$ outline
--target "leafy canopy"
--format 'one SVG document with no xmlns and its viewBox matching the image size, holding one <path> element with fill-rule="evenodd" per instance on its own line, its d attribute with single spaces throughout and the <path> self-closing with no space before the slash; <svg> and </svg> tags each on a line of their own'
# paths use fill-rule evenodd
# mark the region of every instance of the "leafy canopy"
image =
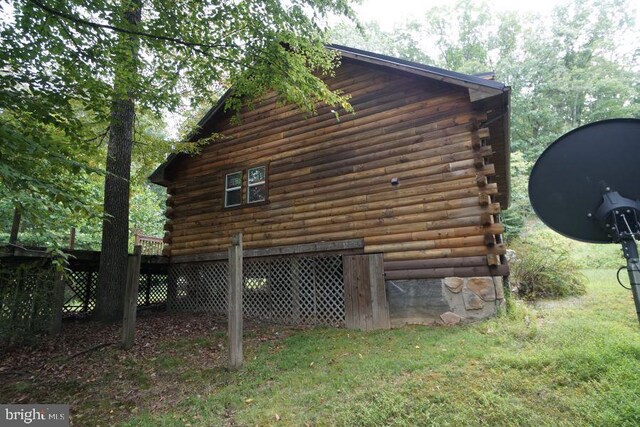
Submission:
<svg viewBox="0 0 640 427">
<path fill-rule="evenodd" d="M 618 117 L 640 117 L 640 58 L 634 44 L 640 36 L 639 23 L 633 21 L 633 2 L 626 0 L 566 0 L 559 3 L 548 17 L 495 11 L 490 4 L 478 4 L 470 0 L 461 0 L 454 4 L 431 9 L 422 19 L 402 25 L 391 33 L 384 33 L 375 25 L 364 25 L 365 34 L 344 25 L 334 29 L 332 36 L 337 43 L 354 42 L 355 46 L 470 74 L 494 71 L 497 79 L 511 86 L 511 141 L 512 205 L 503 218 L 508 234 L 516 235 L 532 212 L 527 193 L 528 174 L 536 159 L 549 144 L 571 129 L 594 121 Z M 416 47 L 423 49 L 426 54 L 416 55 Z M 395 43 L 400 34 L 402 41 Z"/>
<path fill-rule="evenodd" d="M 42 224 L 42 231 L 79 211 L 84 217 L 101 214 L 95 198 L 100 197 L 100 171 L 104 169 L 105 144 L 109 129 L 111 101 L 120 95 L 136 100 L 137 115 L 134 143 L 134 179 L 140 182 L 171 148 L 170 140 L 156 132 L 160 115 L 187 105 L 195 106 L 213 103 L 222 86 L 235 88 L 226 108 L 238 109 L 242 103 L 276 89 L 282 102 L 293 103 L 312 113 L 319 101 L 349 110 L 346 97 L 330 91 L 317 75 L 332 72 L 337 58 L 323 47 L 323 28 L 318 24 L 332 14 L 354 17 L 347 0 L 242 0 L 234 1 L 204 0 L 90 0 L 12 0 L 0 3 L 4 13 L 0 26 L 0 167 L 0 194 L 5 218 L 12 207 L 18 207 L 29 222 Z M 126 12 L 138 3 L 142 6 L 142 21 L 134 26 L 124 18 Z M 132 54 L 127 38 L 139 40 L 139 55 Z M 151 193 L 142 198 L 149 202 Z"/>
</svg>

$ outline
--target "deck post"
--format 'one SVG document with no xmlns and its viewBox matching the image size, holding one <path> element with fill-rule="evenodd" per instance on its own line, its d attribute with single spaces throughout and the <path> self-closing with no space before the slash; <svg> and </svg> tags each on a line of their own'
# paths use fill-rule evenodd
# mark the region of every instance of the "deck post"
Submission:
<svg viewBox="0 0 640 427">
<path fill-rule="evenodd" d="M 242 232 L 232 237 L 232 244 L 229 248 L 229 274 L 228 297 L 228 314 L 229 358 L 229 370 L 236 370 L 242 368 L 243 358 L 242 338 L 243 334 L 243 310 L 242 301 L 243 279 L 243 255 Z"/>
<path fill-rule="evenodd" d="M 125 295 L 122 336 L 122 348 L 127 350 L 133 347 L 135 336 L 136 313 L 141 261 L 142 250 L 142 246 L 138 245 L 134 247 L 134 254 L 129 256 L 128 260 L 127 279 Z"/>
</svg>

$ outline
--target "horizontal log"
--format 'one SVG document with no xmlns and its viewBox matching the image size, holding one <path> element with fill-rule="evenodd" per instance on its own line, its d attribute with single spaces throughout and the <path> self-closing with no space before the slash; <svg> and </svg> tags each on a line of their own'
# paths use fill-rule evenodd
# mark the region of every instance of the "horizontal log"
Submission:
<svg viewBox="0 0 640 427">
<path fill-rule="evenodd" d="M 411 251 L 386 253 L 384 255 L 385 262 L 386 261 L 440 258 L 473 256 L 490 255 L 502 255 L 506 252 L 506 248 L 502 245 L 496 245 L 491 248 L 489 248 L 483 245 L 481 246 L 457 248 L 435 249 Z"/>
<path fill-rule="evenodd" d="M 386 249 L 391 254 L 443 250 L 442 257 L 426 259 L 482 258 L 486 267 L 488 251 L 485 236 L 503 232 L 499 224 L 482 226 L 483 203 L 489 218 L 499 211 L 499 205 L 491 203 L 491 196 L 497 193 L 497 185 L 485 182 L 480 190 L 476 179 L 491 176 L 496 170 L 490 163 L 492 152 L 490 147 L 480 147 L 474 152 L 473 143 L 487 136 L 487 129 L 470 132 L 473 122 L 487 115 L 473 110 L 468 101 L 468 94 L 437 82 L 419 89 L 425 83 L 394 72 L 383 74 L 364 66 L 359 73 L 340 71 L 331 80 L 332 87 L 350 90 L 357 115 L 343 115 L 337 122 L 329 106 L 318 106 L 318 115 L 309 117 L 292 105 L 276 104 L 276 93 L 266 94 L 255 104 L 257 108 L 243 110 L 240 125 L 227 118 L 217 124 L 215 130 L 228 135 L 229 139 L 206 147 L 200 156 L 184 159 L 173 171 L 176 180 L 170 190 L 174 218 L 170 223 L 172 257 L 196 256 L 212 252 L 226 252 L 230 233 L 244 232 L 246 250 L 265 250 L 277 247 L 360 238 L 369 250 Z M 233 209 L 223 209 L 224 173 L 269 163 L 269 203 L 261 206 L 244 206 Z M 479 250 L 485 253 L 457 256 L 455 250 Z M 400 178 L 400 186 L 390 187 L 391 177 Z"/>
<path fill-rule="evenodd" d="M 270 203 L 268 209 L 254 209 L 230 210 L 215 212 L 209 211 L 203 216 L 190 216 L 189 221 L 183 220 L 175 225 L 175 230 L 193 229 L 197 227 L 214 227 L 231 222 L 246 221 L 256 222 L 270 220 L 280 222 L 287 220 L 298 220 L 325 217 L 331 212 L 335 215 L 341 215 L 368 210 L 382 209 L 390 206 L 399 207 L 417 204 L 451 201 L 472 197 L 477 194 L 477 189 L 474 184 L 468 187 L 437 193 L 425 193 L 426 188 L 402 188 L 371 194 L 362 194 L 350 197 L 329 200 L 322 202 L 307 204 L 302 204 L 305 200 L 296 200 L 280 203 Z M 497 193 L 497 184 L 492 184 L 485 190 L 493 194 Z"/>
<path fill-rule="evenodd" d="M 487 266 L 486 256 L 477 256 L 475 257 L 447 258 L 439 259 L 426 259 L 406 261 L 386 261 L 384 264 L 384 268 L 385 272 L 396 270 L 417 270 L 438 268 L 447 267 L 460 267 L 483 266 Z"/>
<path fill-rule="evenodd" d="M 376 229 L 381 227 L 399 224 L 424 223 L 431 221 L 469 217 L 474 217 L 478 218 L 485 212 L 499 213 L 500 209 L 499 204 L 492 204 L 485 208 L 476 206 L 422 213 L 380 218 L 356 220 L 347 218 L 336 218 L 334 223 L 317 225 L 287 230 L 264 231 L 262 226 L 252 232 L 245 232 L 245 243 L 260 240 L 268 241 L 299 236 L 318 236 L 333 232 L 357 231 L 371 228 Z M 195 247 L 207 244 L 219 243 L 210 238 L 211 233 L 200 235 L 175 237 L 172 243 L 177 247 Z M 236 227 L 231 229 L 241 229 Z"/>
<path fill-rule="evenodd" d="M 365 246 L 365 253 L 395 252 L 433 249 L 444 248 L 451 248 L 475 246 L 482 245 L 485 241 L 484 236 L 480 235 L 481 236 L 470 236 L 451 238 L 449 238 L 417 241 L 372 245 Z"/>
<path fill-rule="evenodd" d="M 472 186 L 475 188 L 475 169 L 467 169 L 440 174 L 402 179 L 399 188 L 409 188 L 411 192 L 416 186 L 420 188 L 415 192 L 425 194 L 461 190 Z M 334 199 L 348 199 L 365 194 L 369 195 L 380 194 L 395 194 L 399 189 L 390 190 L 390 185 L 388 179 L 370 179 L 367 185 L 345 189 L 340 188 L 332 192 L 330 191 L 298 198 L 269 195 L 270 202 L 269 206 L 280 203 L 312 204 L 330 201 Z M 176 206 L 180 213 L 180 219 L 188 221 L 203 219 L 222 209 L 222 200 L 213 198 L 203 204 L 193 205 Z M 227 211 L 233 214 L 240 214 L 244 212 L 253 212 L 270 209 L 265 205 L 256 207 L 246 205 L 241 208 Z M 492 164 L 484 168 L 484 174 L 493 174 L 495 169 Z M 488 186 L 482 191 L 487 191 Z"/>
<path fill-rule="evenodd" d="M 374 236 L 365 238 L 365 245 L 369 246 L 401 242 L 405 242 L 440 239 L 446 238 L 461 237 L 476 235 L 482 235 L 487 232 L 501 235 L 504 231 L 502 224 L 495 224 L 490 227 L 479 226 L 465 227 L 459 227 L 447 229 L 412 232 L 408 233 Z"/>
<path fill-rule="evenodd" d="M 271 162 L 269 168 L 271 176 L 276 176 L 282 169 L 287 170 L 294 168 L 301 167 L 306 163 L 319 159 L 323 162 L 331 163 L 333 159 L 340 159 L 349 158 L 370 149 L 378 152 L 397 147 L 405 147 L 409 154 L 412 150 L 412 146 L 406 147 L 408 142 L 415 138 L 427 140 L 433 140 L 441 145 L 467 140 L 468 130 L 468 123 L 456 124 L 449 119 L 420 125 L 409 123 L 399 129 L 391 128 L 378 128 L 358 135 L 356 139 L 350 136 L 345 138 L 329 138 L 316 144 L 312 144 L 308 141 L 304 141 L 304 145 L 297 144 L 293 148 L 285 149 L 285 145 L 279 145 L 278 153 L 273 152 L 263 153 L 254 148 L 251 157 L 251 166 L 262 163 Z M 177 201 L 186 192 L 190 195 L 198 194 L 198 191 L 206 191 L 211 189 L 212 183 L 222 182 L 223 174 L 231 170 L 218 169 L 213 165 L 208 165 L 206 170 L 210 172 L 189 178 L 182 178 L 171 186 L 171 194 L 177 195 Z M 250 164 L 244 164 L 236 156 L 233 160 L 233 168 L 240 169 L 244 168 Z"/>
<path fill-rule="evenodd" d="M 345 240 L 330 242 L 322 242 L 285 246 L 281 246 L 258 249 L 243 250 L 243 257 L 246 258 L 287 255 L 333 252 L 338 252 L 356 249 L 362 249 L 364 245 L 362 239 Z M 221 251 L 219 252 L 207 253 L 192 255 L 175 256 L 170 259 L 172 264 L 191 262 L 201 262 L 228 259 L 228 251 Z"/>
<path fill-rule="evenodd" d="M 270 198 L 277 200 L 283 197 L 293 198 L 304 197 L 342 190 L 350 188 L 358 187 L 362 184 L 381 183 L 389 183 L 392 177 L 397 177 L 400 181 L 415 178 L 425 177 L 463 170 L 468 170 L 472 165 L 472 161 L 468 160 L 464 160 L 444 164 L 438 163 L 429 165 L 432 162 L 422 161 L 411 162 L 390 167 L 371 170 L 365 172 L 349 174 L 340 177 L 330 178 L 324 181 L 321 186 L 314 186 L 315 182 L 302 183 L 293 187 L 283 188 L 274 188 L 270 189 Z M 289 188 L 295 188 L 291 191 Z"/>
<path fill-rule="evenodd" d="M 229 233 L 229 227 L 225 225 L 221 227 L 213 226 L 216 224 L 217 220 L 214 213 L 210 213 L 201 216 L 204 218 L 209 218 L 214 217 L 209 221 L 196 221 L 196 224 L 187 224 L 186 228 L 191 228 L 195 229 L 195 225 L 204 227 L 209 231 L 214 230 L 221 235 L 225 235 Z M 431 229 L 444 228 L 442 227 L 438 227 L 426 228 L 420 225 L 410 224 L 403 228 L 396 227 L 393 229 L 385 229 L 387 233 L 408 232 L 414 232 L 425 231 Z M 474 216 L 470 224 L 465 222 L 465 225 L 482 225 L 480 218 Z M 180 224 L 174 221 L 174 225 L 176 230 Z M 437 184 L 435 184 L 430 187 L 437 191 Z M 452 226 L 457 227 L 464 224 L 456 223 Z M 362 235 L 369 235 L 371 234 L 366 232 Z M 472 183 L 468 184 L 472 186 Z"/>
<path fill-rule="evenodd" d="M 247 114 L 241 115 L 242 124 L 236 125 L 229 122 L 220 127 L 219 132 L 231 131 L 238 138 L 257 133 L 269 129 L 269 124 L 277 131 L 283 131 L 280 127 L 273 127 L 273 123 L 288 123 L 294 121 L 303 121 L 308 118 L 309 114 L 300 110 L 294 106 L 289 105 L 287 106 L 273 108 L 259 115 L 251 115 Z M 372 80 L 370 85 L 366 87 L 366 82 L 349 85 L 345 85 L 339 90 L 347 90 L 351 95 L 350 103 L 355 110 L 359 105 L 366 105 L 366 99 L 368 94 L 378 94 L 382 98 L 381 103 L 385 101 L 385 91 L 390 92 L 387 96 L 395 94 L 389 91 L 390 87 L 398 87 L 400 93 L 403 94 L 404 90 L 411 88 L 416 89 L 414 84 L 400 78 L 391 79 L 384 77 L 379 77 Z M 334 108 L 327 106 L 323 106 L 319 112 L 318 116 L 311 117 L 314 119 L 321 115 L 325 115 L 324 110 L 336 117 L 331 111 Z M 421 89 L 420 96 L 428 96 L 429 92 Z M 413 96 L 417 95 L 414 89 Z"/>
<path fill-rule="evenodd" d="M 278 180 L 294 178 L 303 174 L 310 174 L 333 170 L 355 165 L 361 165 L 367 168 L 374 168 L 376 160 L 405 157 L 414 159 L 423 152 L 425 157 L 454 152 L 461 150 L 449 146 L 456 144 L 461 144 L 470 151 L 469 133 L 464 124 L 434 132 L 421 133 L 418 128 L 403 129 L 356 141 L 352 144 L 334 145 L 327 149 L 312 151 L 304 155 L 297 156 L 293 155 L 281 161 L 272 162 L 270 168 L 272 176 Z M 489 149 L 486 154 L 491 154 Z M 439 149 L 448 151 L 436 151 Z"/>
<path fill-rule="evenodd" d="M 487 276 L 500 277 L 509 275 L 509 269 L 507 265 L 502 265 L 492 269 L 486 265 L 484 266 L 460 267 L 450 267 L 423 269 L 401 270 L 385 271 L 385 280 L 401 280 L 424 279 L 455 277 L 470 277 Z M 495 286 L 502 286 L 501 281 Z"/>
<path fill-rule="evenodd" d="M 246 143 L 253 139 L 259 139 L 260 144 L 271 144 L 275 138 L 288 138 L 296 136 L 309 130 L 318 129 L 341 123 L 346 124 L 350 121 L 390 109 L 406 107 L 417 102 L 423 102 L 429 98 L 434 103 L 448 102 L 454 99 L 460 99 L 459 96 L 444 92 L 436 93 L 426 90 L 418 89 L 416 90 L 407 85 L 398 85 L 398 91 L 388 90 L 380 92 L 378 97 L 374 94 L 356 95 L 354 107 L 358 113 L 343 115 L 338 123 L 331 107 L 325 106 L 319 110 L 317 115 L 313 116 L 297 111 L 295 117 L 288 117 L 280 119 L 275 115 L 271 114 L 265 117 L 261 126 L 254 121 L 246 122 L 252 129 L 245 132 L 233 125 L 220 127 L 217 130 L 233 138 L 231 142 L 222 147 L 219 154 L 226 156 L 233 150 L 243 149 L 239 146 Z M 268 129 L 265 124 L 271 124 Z M 385 109 L 384 105 L 388 105 Z"/>
<path fill-rule="evenodd" d="M 476 215 L 471 217 L 450 219 L 443 220 L 394 225 L 361 230 L 347 230 L 339 232 L 327 233 L 320 235 L 309 235 L 286 238 L 247 242 L 245 247 L 250 248 L 256 248 L 306 243 L 310 243 L 318 241 L 332 241 L 355 238 L 361 238 L 376 235 L 402 233 L 417 230 L 421 231 L 442 229 L 447 228 L 462 227 L 479 225 L 479 221 Z M 214 242 L 213 243 L 195 247 L 185 247 L 178 249 L 173 249 L 175 255 L 181 255 L 221 251 L 226 249 L 226 243 L 223 244 Z M 230 230 L 220 231 L 220 236 L 226 241 L 229 235 L 242 231 L 241 230 Z"/>
<path fill-rule="evenodd" d="M 465 124 L 474 114 L 463 109 L 464 103 L 459 98 L 443 97 L 409 104 L 392 109 L 393 114 L 387 113 L 388 109 L 383 106 L 373 107 L 377 113 L 355 115 L 339 122 L 335 122 L 335 118 L 327 117 L 326 122 L 314 122 L 310 119 L 293 127 L 289 136 L 281 132 L 264 137 L 256 135 L 235 139 L 207 146 L 196 159 L 192 159 L 181 168 L 175 169 L 176 177 L 184 178 L 200 174 L 214 167 L 219 167 L 232 161 L 236 163 L 257 158 L 261 156 L 258 152 L 277 157 L 278 154 L 290 152 L 293 147 L 303 144 L 308 146 L 330 139 L 334 140 L 342 138 L 359 139 L 364 132 L 387 128 L 391 126 L 409 127 L 417 125 L 420 121 L 425 124 L 437 118 L 444 119 L 457 113 L 459 115 L 466 112 Z"/>
<path fill-rule="evenodd" d="M 357 206 L 348 213 L 343 209 L 330 209 L 318 216 L 312 218 L 298 219 L 295 214 L 284 214 L 264 220 L 254 219 L 250 225 L 246 223 L 246 218 L 235 222 L 231 217 L 226 221 L 217 223 L 212 222 L 207 226 L 203 227 L 183 229 L 174 233 L 175 237 L 205 232 L 211 232 L 210 226 L 218 227 L 243 228 L 245 234 L 250 234 L 256 232 L 266 232 L 304 229 L 308 231 L 313 227 L 324 226 L 332 226 L 336 224 L 360 222 L 362 221 L 401 217 L 406 215 L 433 212 L 438 212 L 463 208 L 478 207 L 477 200 L 473 197 L 448 201 L 425 203 L 416 203 L 399 207 L 384 207 L 385 203 L 380 203 L 373 206 Z"/>
<path fill-rule="evenodd" d="M 331 90 L 338 90 L 348 95 L 360 87 L 367 88 L 367 82 L 371 82 L 375 79 L 384 81 L 388 84 L 397 84 L 398 80 L 409 82 L 414 81 L 413 85 L 416 86 L 415 81 L 410 78 L 396 74 L 383 71 L 382 70 L 374 72 L 370 69 L 357 67 L 352 64 L 341 66 L 338 71 L 334 76 L 326 76 L 322 78 Z M 253 120 L 259 119 L 261 115 L 268 114 L 270 110 L 268 108 L 280 105 L 277 110 L 297 109 L 296 105 L 279 103 L 280 97 L 277 93 L 272 91 L 258 102 L 253 102 L 251 108 L 243 108 L 241 117 Z M 439 86 L 431 84 L 429 87 L 437 88 Z M 316 107 L 321 104 L 317 103 Z"/>
<path fill-rule="evenodd" d="M 470 150 L 468 141 L 463 140 L 459 142 L 442 146 L 431 141 L 412 145 L 421 149 L 411 150 L 411 145 L 404 146 L 401 152 L 385 151 L 363 158 L 355 156 L 351 153 L 352 158 L 343 166 L 330 164 L 331 167 L 313 168 L 304 168 L 289 172 L 271 176 L 271 188 L 275 189 L 283 186 L 292 185 L 300 187 L 307 183 L 311 184 L 317 182 L 326 183 L 337 182 L 341 179 L 357 179 L 361 177 L 372 176 L 381 173 L 375 171 L 383 171 L 387 174 L 399 173 L 412 168 L 423 168 L 443 164 L 448 164 L 466 160 L 473 160 L 474 153 Z M 490 147 L 485 147 L 483 154 L 488 155 L 492 152 Z"/>
</svg>

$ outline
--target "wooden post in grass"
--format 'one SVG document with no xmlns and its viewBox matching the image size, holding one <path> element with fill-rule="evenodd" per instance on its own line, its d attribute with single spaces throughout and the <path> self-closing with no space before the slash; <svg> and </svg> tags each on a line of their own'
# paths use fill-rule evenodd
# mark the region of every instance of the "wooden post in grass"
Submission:
<svg viewBox="0 0 640 427">
<path fill-rule="evenodd" d="M 122 348 L 126 350 L 132 348 L 135 340 L 135 331 L 136 315 L 138 291 L 142 250 L 142 246 L 138 245 L 134 247 L 134 254 L 129 256 L 128 261 L 127 274 L 127 278 L 125 294 L 123 322 L 122 337 Z"/>
<path fill-rule="evenodd" d="M 60 333 L 62 329 L 62 325 L 63 309 L 65 301 L 64 302 L 65 279 L 63 271 L 55 271 L 54 276 L 54 285 L 52 303 L 52 312 L 49 325 L 49 334 L 54 335 Z"/>
<path fill-rule="evenodd" d="M 243 255 L 242 234 L 240 233 L 232 237 L 232 244 L 229 248 L 229 274 L 228 297 L 228 313 L 229 357 L 229 370 L 236 370 L 242 368 L 243 358 L 242 340 L 243 332 L 243 313 L 242 300 L 243 278 Z"/>
</svg>

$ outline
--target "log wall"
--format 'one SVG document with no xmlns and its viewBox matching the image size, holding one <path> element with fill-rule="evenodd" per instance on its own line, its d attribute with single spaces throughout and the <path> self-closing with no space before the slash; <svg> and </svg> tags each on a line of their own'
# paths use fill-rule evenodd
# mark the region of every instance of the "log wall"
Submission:
<svg viewBox="0 0 640 427">
<path fill-rule="evenodd" d="M 329 108 L 319 108 L 317 116 L 309 116 L 290 106 L 278 105 L 274 96 L 267 97 L 250 110 L 242 111 L 240 124 L 233 124 L 229 117 L 223 118 L 216 129 L 224 138 L 206 147 L 200 155 L 178 161 L 171 169 L 165 240 L 172 256 L 194 256 L 226 250 L 232 235 L 242 232 L 246 249 L 360 238 L 364 240 L 364 253 L 384 253 L 385 267 L 398 276 L 397 263 L 402 262 L 415 278 L 422 271 L 431 278 L 440 266 L 452 270 L 478 272 L 478 268 L 497 263 L 504 249 L 494 238 L 504 230 L 496 220 L 500 207 L 492 198 L 499 190 L 491 178 L 495 171 L 488 131 L 476 125 L 486 117 L 485 112 L 474 109 L 467 90 L 448 84 L 343 60 L 343 65 L 328 82 L 331 88 L 350 94 L 355 114 L 342 112 L 338 120 Z M 243 187 L 243 206 L 224 209 L 224 182 L 225 174 L 267 164 L 268 202 L 258 205 L 246 205 L 246 175 Z M 431 260 L 427 269 L 420 266 L 423 260 Z M 392 185 L 392 178 L 397 178 L 399 185 Z"/>
</svg>

